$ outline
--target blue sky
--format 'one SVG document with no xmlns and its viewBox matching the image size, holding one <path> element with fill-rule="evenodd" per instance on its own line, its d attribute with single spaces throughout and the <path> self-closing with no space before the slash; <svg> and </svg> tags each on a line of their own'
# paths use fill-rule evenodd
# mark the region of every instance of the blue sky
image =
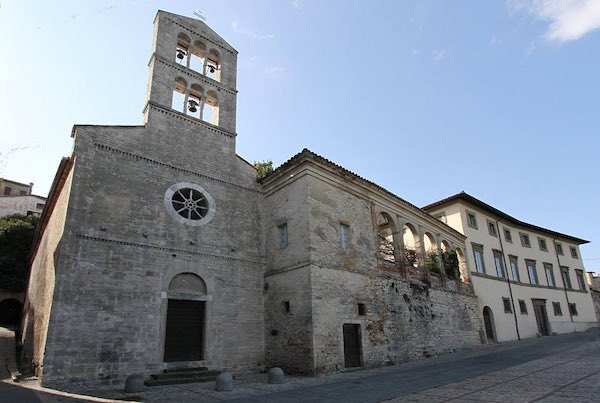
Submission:
<svg viewBox="0 0 600 403">
<path fill-rule="evenodd" d="M 61 157 L 70 154 L 72 124 L 141 124 L 154 15 L 160 9 L 192 17 L 194 11 L 201 11 L 209 25 L 238 50 L 238 154 L 250 161 L 272 159 L 277 166 L 306 147 L 420 206 L 463 190 L 524 221 L 593 241 L 581 248 L 587 269 L 600 271 L 600 226 L 598 220 L 600 123 L 600 0 L 421 1 L 281 0 L 130 1 L 34 1 L 0 0 L 0 149 L 5 157 L 0 163 L 0 176 L 24 182 L 34 182 L 36 194 L 46 195 Z"/>
</svg>

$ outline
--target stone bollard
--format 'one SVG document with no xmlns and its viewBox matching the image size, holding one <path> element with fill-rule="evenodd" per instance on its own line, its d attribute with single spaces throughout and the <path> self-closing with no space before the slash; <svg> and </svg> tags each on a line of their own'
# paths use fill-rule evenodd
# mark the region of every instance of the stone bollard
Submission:
<svg viewBox="0 0 600 403">
<path fill-rule="evenodd" d="M 268 374 L 268 383 L 271 384 L 280 384 L 284 383 L 284 372 L 281 368 L 277 367 L 271 368 Z"/>
<path fill-rule="evenodd" d="M 218 391 L 229 391 L 233 390 L 233 378 L 231 374 L 226 372 L 223 372 L 216 377 L 216 385 L 215 390 Z"/>
<path fill-rule="evenodd" d="M 140 375 L 132 375 L 128 377 L 127 376 L 125 383 L 125 390 L 123 390 L 127 393 L 135 393 L 142 392 L 144 389 L 144 380 L 142 376 Z"/>
</svg>

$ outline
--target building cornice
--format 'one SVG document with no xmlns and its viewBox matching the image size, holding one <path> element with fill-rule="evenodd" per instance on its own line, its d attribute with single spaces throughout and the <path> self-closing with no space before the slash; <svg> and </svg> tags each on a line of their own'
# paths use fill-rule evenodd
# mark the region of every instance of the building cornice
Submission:
<svg viewBox="0 0 600 403">
<path fill-rule="evenodd" d="M 519 227 L 542 233 L 552 237 L 570 241 L 579 245 L 589 243 L 589 241 L 566 234 L 562 233 L 521 221 L 464 192 L 464 191 L 423 207 L 422 209 L 428 212 L 440 209 L 446 206 L 461 202 L 466 203 L 479 208 L 504 221 Z"/>
</svg>

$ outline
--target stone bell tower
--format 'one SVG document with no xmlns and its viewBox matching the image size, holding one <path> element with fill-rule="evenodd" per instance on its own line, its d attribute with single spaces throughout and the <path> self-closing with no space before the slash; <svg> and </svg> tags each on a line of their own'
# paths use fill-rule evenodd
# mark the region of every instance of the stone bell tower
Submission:
<svg viewBox="0 0 600 403">
<path fill-rule="evenodd" d="M 182 116 L 198 120 L 232 134 L 236 132 L 236 87 L 237 51 L 232 47 L 202 21 L 165 12 L 159 11 L 154 22 L 154 34 L 151 57 L 149 64 L 149 78 L 146 103 L 144 111 L 146 123 L 152 124 L 152 114 L 157 111 L 173 110 L 179 112 Z"/>
</svg>

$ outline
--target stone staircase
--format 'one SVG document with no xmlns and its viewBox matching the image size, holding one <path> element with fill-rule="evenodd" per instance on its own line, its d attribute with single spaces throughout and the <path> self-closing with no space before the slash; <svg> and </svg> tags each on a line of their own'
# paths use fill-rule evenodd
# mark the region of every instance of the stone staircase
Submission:
<svg viewBox="0 0 600 403">
<path fill-rule="evenodd" d="M 158 386 L 189 383 L 207 382 L 214 381 L 221 371 L 210 371 L 205 367 L 196 367 L 194 368 L 183 368 L 165 369 L 163 373 L 151 375 L 150 379 L 145 381 L 145 386 Z"/>
</svg>

